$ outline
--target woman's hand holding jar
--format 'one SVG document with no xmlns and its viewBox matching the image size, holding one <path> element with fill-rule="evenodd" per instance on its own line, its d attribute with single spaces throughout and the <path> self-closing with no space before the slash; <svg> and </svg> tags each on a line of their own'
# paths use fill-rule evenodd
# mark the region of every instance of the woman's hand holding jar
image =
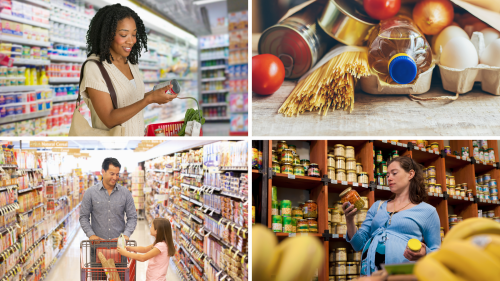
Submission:
<svg viewBox="0 0 500 281">
<path fill-rule="evenodd" d="M 355 215 L 356 217 L 357 208 L 355 208 L 355 205 L 351 204 L 348 202 L 344 202 L 342 206 L 343 211 L 346 219 L 347 231 L 348 236 L 349 234 L 349 238 L 350 240 L 354 236 L 357 231 L 354 219 Z"/>
</svg>

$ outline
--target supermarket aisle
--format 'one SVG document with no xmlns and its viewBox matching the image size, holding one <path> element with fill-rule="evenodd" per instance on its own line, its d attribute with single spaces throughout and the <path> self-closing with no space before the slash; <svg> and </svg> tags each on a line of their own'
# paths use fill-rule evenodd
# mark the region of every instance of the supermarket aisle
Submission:
<svg viewBox="0 0 500 281">
<path fill-rule="evenodd" d="M 80 229 L 69 247 L 47 277 L 46 281 L 75 280 L 76 278 L 80 279 L 80 241 L 88 239 L 81 228 Z M 154 242 L 154 238 L 149 235 L 149 227 L 145 220 L 139 220 L 135 231 L 131 238 L 133 240 L 137 241 L 137 244 L 141 246 Z M 145 281 L 146 276 L 147 262 L 145 263 L 138 262 L 137 268 L 136 281 Z M 180 281 L 180 279 L 170 264 L 166 280 L 171 281 Z"/>
</svg>

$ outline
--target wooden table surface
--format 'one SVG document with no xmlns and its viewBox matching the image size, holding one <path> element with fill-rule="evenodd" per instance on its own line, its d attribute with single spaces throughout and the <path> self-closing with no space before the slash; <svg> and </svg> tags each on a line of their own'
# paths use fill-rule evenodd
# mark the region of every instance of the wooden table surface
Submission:
<svg viewBox="0 0 500 281">
<path fill-rule="evenodd" d="M 495 96 L 482 91 L 480 86 L 475 86 L 471 92 L 460 95 L 456 101 L 432 101 L 418 102 L 412 101 L 406 96 L 382 96 L 366 94 L 360 90 L 356 90 L 355 97 L 354 110 L 350 113 L 343 111 L 328 112 L 327 116 L 321 116 L 316 113 L 309 112 L 297 117 L 285 117 L 277 111 L 294 88 L 296 81 L 285 81 L 281 88 L 271 96 L 262 96 L 252 93 L 252 136 L 496 136 L 500 135 L 500 96 Z M 419 97 L 433 97 L 447 95 L 453 96 L 453 93 L 444 91 L 437 80 L 435 84 L 433 78 L 433 84 L 429 92 Z"/>
</svg>

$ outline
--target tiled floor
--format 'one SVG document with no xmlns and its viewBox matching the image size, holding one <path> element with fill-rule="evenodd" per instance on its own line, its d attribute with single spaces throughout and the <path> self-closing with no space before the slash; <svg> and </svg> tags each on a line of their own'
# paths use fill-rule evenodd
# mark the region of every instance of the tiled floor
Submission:
<svg viewBox="0 0 500 281">
<path fill-rule="evenodd" d="M 80 242 L 83 240 L 88 240 L 81 227 L 74 239 L 70 242 L 71 244 L 56 265 L 52 269 L 47 277 L 46 281 L 54 281 L 67 280 L 78 281 L 80 278 Z M 145 220 L 139 220 L 136 229 L 131 238 L 131 239 L 136 241 L 139 246 L 149 245 L 155 241 L 149 233 L 149 227 Z M 147 262 L 142 263 L 137 261 L 137 266 L 136 281 L 146 281 L 146 276 Z M 170 264 L 166 279 L 167 281 L 180 281 L 180 279 Z"/>
</svg>

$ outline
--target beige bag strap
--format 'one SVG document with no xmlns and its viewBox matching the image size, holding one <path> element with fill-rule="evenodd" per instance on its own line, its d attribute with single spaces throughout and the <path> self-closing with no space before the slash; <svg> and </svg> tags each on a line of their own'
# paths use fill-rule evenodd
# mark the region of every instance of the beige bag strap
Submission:
<svg viewBox="0 0 500 281">
<path fill-rule="evenodd" d="M 423 98 L 417 97 L 411 94 L 409 96 L 410 100 L 415 101 L 423 101 L 440 100 L 457 100 L 459 96 L 459 95 L 458 91 L 455 96 L 446 96 L 427 98 Z"/>
<path fill-rule="evenodd" d="M 95 62 L 98 66 L 103 77 L 106 83 L 112 102 L 114 109 L 117 109 L 118 107 L 116 92 L 115 91 L 110 78 L 102 63 L 100 61 L 92 59 L 89 59 L 84 62 L 81 68 L 80 79 L 79 86 L 81 86 L 81 83 L 83 79 L 84 69 L 86 63 L 90 61 Z M 81 96 L 80 91 L 78 91 L 77 106 L 78 109 L 81 101 Z"/>
<path fill-rule="evenodd" d="M 386 201 L 384 200 L 385 201 L 380 201 L 378 206 L 376 214 L 378 213 L 378 211 L 383 203 Z"/>
</svg>

